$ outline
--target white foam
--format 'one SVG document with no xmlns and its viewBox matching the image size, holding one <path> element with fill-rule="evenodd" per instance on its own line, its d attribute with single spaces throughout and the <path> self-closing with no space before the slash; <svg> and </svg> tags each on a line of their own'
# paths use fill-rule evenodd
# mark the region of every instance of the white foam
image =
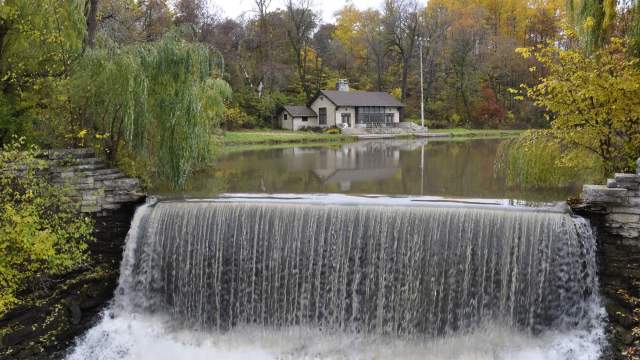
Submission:
<svg viewBox="0 0 640 360">
<path fill-rule="evenodd" d="M 385 337 L 365 336 L 343 332 L 324 333 L 320 330 L 302 327 L 292 327 L 278 330 L 259 327 L 239 327 L 227 332 L 203 332 L 177 329 L 159 316 L 125 314 L 116 317 L 109 310 L 100 323 L 88 332 L 69 356 L 68 360 L 93 359 L 97 360 L 134 359 L 138 360 L 215 359 L 407 359 L 440 360 L 595 360 L 599 358 L 604 337 L 601 327 L 595 327 L 591 330 L 578 330 L 567 332 L 552 332 L 534 336 L 498 326 L 487 326 L 470 334 L 450 336 L 432 340 L 407 340 Z"/>
</svg>

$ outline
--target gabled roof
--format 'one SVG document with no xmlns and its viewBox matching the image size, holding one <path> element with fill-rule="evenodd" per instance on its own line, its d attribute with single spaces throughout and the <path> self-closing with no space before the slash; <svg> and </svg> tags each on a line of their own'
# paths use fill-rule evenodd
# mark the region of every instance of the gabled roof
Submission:
<svg viewBox="0 0 640 360">
<path fill-rule="evenodd" d="M 322 90 L 313 98 L 312 102 L 315 101 L 320 94 L 325 96 L 337 106 L 358 106 L 360 107 L 367 106 L 404 107 L 405 105 L 388 93 L 384 92 L 349 91 Z"/>
<path fill-rule="evenodd" d="M 282 107 L 286 111 L 292 116 L 295 117 L 317 117 L 317 114 L 311 109 L 306 106 L 290 105 L 286 105 Z"/>
</svg>

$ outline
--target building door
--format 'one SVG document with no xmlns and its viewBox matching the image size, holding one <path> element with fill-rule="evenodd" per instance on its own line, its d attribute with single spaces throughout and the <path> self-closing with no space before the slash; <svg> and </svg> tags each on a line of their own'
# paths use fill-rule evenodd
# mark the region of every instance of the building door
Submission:
<svg viewBox="0 0 640 360">
<path fill-rule="evenodd" d="M 343 124 L 347 124 L 348 127 L 351 127 L 350 115 L 352 115 L 349 113 L 343 113 L 341 114 L 342 118 L 342 122 Z"/>
<path fill-rule="evenodd" d="M 385 121 L 387 124 L 388 125 L 392 125 L 394 122 L 394 114 L 392 113 L 386 113 L 385 116 Z"/>
</svg>

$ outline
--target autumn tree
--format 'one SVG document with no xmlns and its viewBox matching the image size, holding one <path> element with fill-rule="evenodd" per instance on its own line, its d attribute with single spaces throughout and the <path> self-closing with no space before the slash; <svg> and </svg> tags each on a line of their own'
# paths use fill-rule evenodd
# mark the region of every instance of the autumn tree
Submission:
<svg viewBox="0 0 640 360">
<path fill-rule="evenodd" d="M 317 14 L 314 13 L 311 7 L 311 0 L 288 0 L 286 4 L 286 29 L 291 50 L 294 55 L 296 67 L 296 71 L 304 93 L 308 100 L 313 95 L 311 86 L 308 77 L 309 76 L 308 57 L 310 53 L 308 48 L 311 41 L 313 32 L 317 25 Z"/>
<path fill-rule="evenodd" d="M 566 50 L 555 47 L 547 47 L 535 53 L 536 58 L 547 67 L 549 74 L 536 86 L 528 88 L 528 94 L 541 106 L 548 110 L 553 117 L 552 124 L 552 135 L 564 143 L 586 149 L 602 159 L 607 174 L 617 171 L 627 171 L 635 169 L 635 161 L 640 151 L 640 91 L 640 70 L 638 66 L 638 60 L 629 58 L 623 41 L 615 39 L 612 43 L 598 52 L 596 56 L 586 56 L 578 50 Z M 524 55 L 529 56 L 528 52 L 524 50 Z"/>
<path fill-rule="evenodd" d="M 57 131 L 64 131 L 64 99 L 55 96 L 61 84 L 61 80 L 68 71 L 71 64 L 81 56 L 86 29 L 84 0 L 72 0 L 60 2 L 29 0 L 7 0 L 0 3 L 0 144 L 6 143 L 13 134 L 32 135 L 39 134 L 46 143 L 54 142 L 53 136 L 47 136 Z"/>
<path fill-rule="evenodd" d="M 269 8 L 271 4 L 271 0 L 254 0 L 258 18 L 257 21 L 258 22 L 256 35 L 257 41 L 256 48 L 257 62 L 256 71 L 257 69 L 258 86 L 264 85 L 265 75 L 268 70 L 267 68 L 267 64 L 270 60 L 271 51 L 270 50 L 269 40 L 271 29 L 268 19 Z"/>
<path fill-rule="evenodd" d="M 484 28 L 480 19 L 482 15 L 480 8 L 472 7 L 465 10 L 462 16 L 451 27 L 448 46 L 449 50 L 449 56 L 448 60 L 451 77 L 450 76 L 451 87 L 453 95 L 456 100 L 456 108 L 460 110 L 458 114 L 463 117 L 465 124 L 470 124 L 473 119 L 473 105 L 475 97 L 478 93 L 480 82 L 479 65 L 477 59 L 486 48 L 482 46 L 484 38 Z"/>
<path fill-rule="evenodd" d="M 447 36 L 453 21 L 452 15 L 448 8 L 441 3 L 435 1 L 428 4 L 423 13 L 421 18 L 423 31 L 424 83 L 424 98 L 427 108 L 434 95 L 435 88 L 439 73 L 443 70 L 443 63 L 445 63 L 443 56 L 447 48 L 446 44 Z"/>
<path fill-rule="evenodd" d="M 409 73 L 415 51 L 420 30 L 419 26 L 418 7 L 416 0 L 385 0 L 384 6 L 383 21 L 385 32 L 385 39 L 390 49 L 396 52 L 401 62 L 401 99 L 406 101 L 408 90 L 408 83 Z"/>
<path fill-rule="evenodd" d="M 166 0 L 141 0 L 139 3 L 143 16 L 142 21 L 142 27 L 146 42 L 147 41 L 155 41 L 160 39 L 170 28 L 172 21 L 172 13 Z"/>
</svg>

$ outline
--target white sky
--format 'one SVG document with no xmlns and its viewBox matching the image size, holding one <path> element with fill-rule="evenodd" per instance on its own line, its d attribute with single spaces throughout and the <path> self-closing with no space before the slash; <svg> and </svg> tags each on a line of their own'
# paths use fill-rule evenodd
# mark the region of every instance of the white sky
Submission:
<svg viewBox="0 0 640 360">
<path fill-rule="evenodd" d="M 250 12 L 255 10 L 254 0 L 210 0 L 212 5 L 223 10 L 224 16 L 235 19 L 245 13 Z M 342 8 L 347 2 L 347 0 L 313 0 L 313 9 L 321 14 L 324 23 L 335 22 L 335 12 Z M 384 0 L 352 0 L 351 2 L 359 9 L 375 8 L 380 9 Z M 272 0 L 269 10 L 274 10 L 278 8 L 284 8 L 285 0 Z M 419 4 L 426 4 L 426 0 L 419 0 Z"/>
</svg>

